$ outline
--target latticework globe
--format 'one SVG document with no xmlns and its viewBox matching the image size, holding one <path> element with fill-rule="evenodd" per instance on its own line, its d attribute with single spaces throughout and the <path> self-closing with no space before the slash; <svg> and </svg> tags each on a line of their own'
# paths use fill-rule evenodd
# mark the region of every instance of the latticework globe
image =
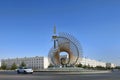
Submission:
<svg viewBox="0 0 120 80">
<path fill-rule="evenodd" d="M 56 41 L 57 45 L 56 43 L 56 48 L 52 47 L 50 50 L 48 55 L 50 63 L 53 65 L 61 65 L 60 54 L 62 52 L 67 52 L 68 54 L 68 60 L 65 64 L 71 65 L 75 65 L 79 57 L 79 60 L 82 59 L 82 49 L 80 44 L 78 40 L 76 39 L 71 35 L 67 33 L 59 33 L 55 41 Z"/>
</svg>

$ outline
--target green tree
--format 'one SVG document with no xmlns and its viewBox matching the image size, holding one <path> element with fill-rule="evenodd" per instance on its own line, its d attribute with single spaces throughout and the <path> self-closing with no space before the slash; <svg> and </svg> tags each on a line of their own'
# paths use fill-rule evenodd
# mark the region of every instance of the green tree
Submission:
<svg viewBox="0 0 120 80">
<path fill-rule="evenodd" d="M 82 67 L 82 64 L 80 63 L 75 65 L 77 67 Z"/>
<path fill-rule="evenodd" d="M 82 67 L 82 66 L 81 62 L 79 65 L 78 63 L 78 67 Z"/>
<path fill-rule="evenodd" d="M 6 62 L 2 62 L 1 67 L 1 69 L 6 70 L 7 68 L 7 64 L 4 63 Z"/>
<path fill-rule="evenodd" d="M 52 63 L 51 65 L 50 63 L 48 67 L 49 68 L 53 67 Z"/>
<path fill-rule="evenodd" d="M 115 69 L 120 69 L 120 66 L 116 66 Z"/>
<path fill-rule="evenodd" d="M 91 68 L 89 64 L 88 63 L 87 67 L 89 70 Z"/>
<path fill-rule="evenodd" d="M 25 65 L 24 60 L 20 65 L 20 67 L 26 67 L 26 63 Z"/>
<path fill-rule="evenodd" d="M 17 67 L 17 66 L 14 62 L 11 67 L 11 70 L 15 70 Z"/>
<path fill-rule="evenodd" d="M 87 68 L 87 66 L 85 65 L 81 66 L 84 68 Z"/>
<path fill-rule="evenodd" d="M 100 66 L 96 66 L 95 68 L 99 70 L 105 70 L 107 68 Z"/>
</svg>

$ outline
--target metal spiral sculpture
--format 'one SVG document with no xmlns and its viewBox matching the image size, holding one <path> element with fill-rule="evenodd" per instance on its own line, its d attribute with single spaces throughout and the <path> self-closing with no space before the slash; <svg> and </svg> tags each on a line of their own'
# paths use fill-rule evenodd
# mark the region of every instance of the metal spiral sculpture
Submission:
<svg viewBox="0 0 120 80">
<path fill-rule="evenodd" d="M 50 63 L 53 65 L 57 66 L 66 65 L 70 65 L 74 66 L 76 63 L 79 57 L 80 59 L 78 60 L 82 59 L 82 51 L 81 46 L 78 40 L 76 39 L 71 35 L 67 33 L 59 33 L 57 37 L 56 32 L 56 30 L 54 30 L 54 35 L 52 37 L 54 41 L 54 45 L 50 50 L 48 55 Z M 68 57 L 67 60 L 63 58 L 60 57 L 60 53 L 62 52 L 67 52 L 68 53 Z"/>
</svg>

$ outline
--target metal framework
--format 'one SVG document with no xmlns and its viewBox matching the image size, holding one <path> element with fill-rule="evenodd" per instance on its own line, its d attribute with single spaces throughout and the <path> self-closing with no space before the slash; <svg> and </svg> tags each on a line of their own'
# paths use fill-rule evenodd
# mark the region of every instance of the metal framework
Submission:
<svg viewBox="0 0 120 80">
<path fill-rule="evenodd" d="M 67 52 L 68 54 L 67 62 L 64 62 L 64 64 L 70 65 L 74 66 L 76 63 L 78 59 L 78 58 L 82 59 L 82 49 L 80 44 L 78 40 L 76 39 L 71 35 L 67 33 L 59 33 L 58 36 L 54 35 L 55 36 L 52 36 L 54 40 L 54 45 L 50 50 L 48 55 L 50 63 L 53 65 L 57 66 L 64 65 L 61 63 L 61 59 L 60 54 L 62 52 Z M 65 61 L 64 59 L 63 61 Z"/>
</svg>

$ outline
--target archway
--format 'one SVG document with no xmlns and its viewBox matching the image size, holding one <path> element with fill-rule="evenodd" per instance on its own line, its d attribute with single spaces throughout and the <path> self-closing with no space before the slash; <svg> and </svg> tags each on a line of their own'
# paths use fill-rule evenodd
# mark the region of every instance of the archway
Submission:
<svg viewBox="0 0 120 80">
<path fill-rule="evenodd" d="M 60 52 L 59 57 L 60 55 L 60 62 L 62 66 L 67 66 L 67 65 L 69 61 L 69 54 L 66 52 Z"/>
</svg>

